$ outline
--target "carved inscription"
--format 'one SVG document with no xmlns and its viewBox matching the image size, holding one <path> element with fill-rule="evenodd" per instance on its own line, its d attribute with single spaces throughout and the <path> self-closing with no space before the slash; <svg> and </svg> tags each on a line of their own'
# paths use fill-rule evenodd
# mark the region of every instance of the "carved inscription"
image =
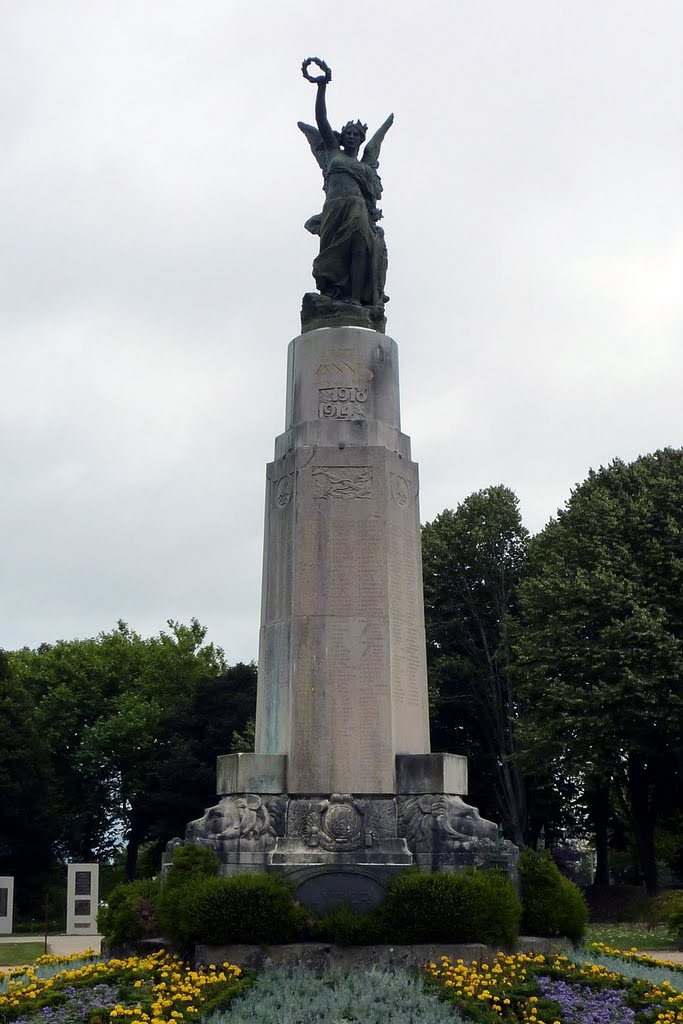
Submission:
<svg viewBox="0 0 683 1024">
<path fill-rule="evenodd" d="M 288 505 L 292 497 L 293 485 L 293 474 L 288 474 L 275 481 L 273 488 L 273 502 L 276 508 L 282 508 Z"/>
<path fill-rule="evenodd" d="M 340 763 L 354 764 L 353 777 L 357 785 L 373 785 L 376 760 L 386 754 L 388 740 L 386 722 L 381 718 L 386 690 L 386 654 L 387 636 L 381 621 L 330 617 L 326 625 L 325 636 L 326 659 L 323 668 L 334 681 L 334 689 L 330 696 L 334 726 L 334 746 Z"/>
<path fill-rule="evenodd" d="M 0 917 L 8 917 L 8 894 L 9 890 L 6 887 L 0 888 Z"/>
<path fill-rule="evenodd" d="M 302 556 L 298 564 L 299 608 L 303 614 L 320 614 L 322 609 L 329 615 L 343 615 L 374 616 L 381 613 L 387 599 L 387 579 L 385 565 L 386 532 L 381 516 L 363 515 L 363 530 L 353 530 L 353 513 L 365 513 L 368 505 L 350 501 L 321 502 L 322 511 L 339 514 L 340 526 L 333 533 L 326 554 L 324 572 L 321 569 L 317 543 L 302 547 Z"/>
<path fill-rule="evenodd" d="M 75 916 L 90 916 L 90 909 L 91 905 L 90 900 L 84 899 L 74 901 L 74 912 Z"/>
<path fill-rule="evenodd" d="M 365 403 L 367 402 L 368 392 L 367 387 L 353 387 L 333 387 L 319 388 L 319 418 L 330 419 L 349 419 L 353 420 L 366 419 Z"/>
<path fill-rule="evenodd" d="M 75 871 L 74 890 L 75 896 L 91 896 L 91 884 L 92 876 L 90 871 Z"/>
<path fill-rule="evenodd" d="M 394 620 L 392 632 L 391 670 L 394 696 L 397 701 L 417 711 L 422 709 L 426 688 L 426 674 L 424 654 L 424 635 L 419 627 L 413 624 Z"/>
<path fill-rule="evenodd" d="M 318 499 L 336 498 L 343 499 L 370 499 L 372 495 L 372 467 L 327 467 L 319 466 L 312 469 L 314 488 L 314 497 Z"/>
<path fill-rule="evenodd" d="M 332 352 L 326 362 L 320 363 L 316 369 L 314 377 L 321 387 L 330 387 L 338 383 L 344 386 L 353 383 L 361 384 L 370 381 L 374 376 L 373 371 L 363 363 L 357 351 L 353 349 L 345 349 Z"/>
</svg>

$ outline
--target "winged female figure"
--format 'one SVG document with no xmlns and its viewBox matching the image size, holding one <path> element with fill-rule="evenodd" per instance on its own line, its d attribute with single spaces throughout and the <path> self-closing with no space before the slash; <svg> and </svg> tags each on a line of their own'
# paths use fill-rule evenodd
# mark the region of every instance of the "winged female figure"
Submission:
<svg viewBox="0 0 683 1024">
<path fill-rule="evenodd" d="M 367 133 L 367 125 L 349 121 L 338 134 L 331 128 L 326 112 L 326 87 L 332 76 L 328 66 L 317 58 L 308 58 L 302 65 L 303 75 L 317 86 L 315 109 L 316 127 L 299 121 L 298 126 L 306 136 L 323 173 L 323 188 L 326 196 L 322 213 L 310 218 L 305 225 L 308 230 L 320 236 L 320 251 L 313 264 L 313 274 L 318 290 L 333 299 L 368 306 L 382 306 L 387 299 L 384 289 L 388 259 L 383 229 L 377 224 L 383 215 L 377 205 L 382 193 L 381 180 L 377 172 L 382 142 L 393 121 L 393 113 L 366 144 L 360 160 L 358 155 Z M 313 78 L 308 71 L 309 64 L 316 64 L 324 74 Z"/>
</svg>

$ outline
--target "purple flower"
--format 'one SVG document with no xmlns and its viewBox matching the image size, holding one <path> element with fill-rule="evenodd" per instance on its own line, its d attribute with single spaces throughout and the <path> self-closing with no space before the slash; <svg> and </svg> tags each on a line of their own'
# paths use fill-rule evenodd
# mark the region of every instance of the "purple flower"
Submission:
<svg viewBox="0 0 683 1024">
<path fill-rule="evenodd" d="M 100 1009 L 108 1013 L 118 1000 L 118 992 L 115 986 L 101 984 L 90 988 L 65 987 L 61 992 L 67 999 L 54 1005 L 42 1007 L 39 1011 L 15 1019 L 14 1024 L 86 1024 L 92 1011 Z"/>
<path fill-rule="evenodd" d="M 634 1024 L 636 1011 L 625 1005 L 626 991 L 622 989 L 611 989 L 607 988 L 595 989 L 585 986 L 574 985 L 562 980 L 541 976 L 538 980 L 543 996 L 559 1004 L 562 1019 L 573 1024 Z"/>
</svg>

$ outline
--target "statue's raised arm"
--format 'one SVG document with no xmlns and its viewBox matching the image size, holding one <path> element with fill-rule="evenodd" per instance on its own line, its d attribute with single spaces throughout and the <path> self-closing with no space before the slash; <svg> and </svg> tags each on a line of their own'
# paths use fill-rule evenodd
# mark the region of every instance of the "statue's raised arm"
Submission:
<svg viewBox="0 0 683 1024">
<path fill-rule="evenodd" d="M 382 215 L 376 204 L 383 191 L 377 170 L 381 146 L 393 119 L 392 114 L 369 140 L 361 160 L 358 153 L 366 140 L 367 126 L 359 120 L 347 122 L 338 133 L 333 130 L 328 119 L 326 103 L 326 88 L 332 77 L 329 66 L 318 58 L 310 57 L 302 63 L 302 73 L 307 80 L 316 85 L 315 119 L 317 127 L 298 122 L 323 173 L 326 197 L 322 212 L 306 221 L 307 230 L 320 235 L 320 251 L 313 264 L 313 274 L 318 290 L 326 299 L 332 317 L 337 322 L 367 325 L 383 331 L 387 257 L 383 231 L 377 224 Z M 365 313 L 353 313 L 348 306 L 373 307 Z M 314 64 L 322 73 L 314 76 L 308 70 Z"/>
<path fill-rule="evenodd" d="M 325 147 L 331 150 L 339 149 L 339 141 L 328 120 L 326 106 L 326 88 L 331 78 L 331 71 L 327 64 L 318 58 L 312 57 L 306 59 L 302 65 L 302 73 L 306 79 L 317 86 L 315 109 L 316 122 L 321 139 Z M 308 69 L 311 64 L 315 64 L 322 71 L 322 75 L 312 76 Z"/>
</svg>

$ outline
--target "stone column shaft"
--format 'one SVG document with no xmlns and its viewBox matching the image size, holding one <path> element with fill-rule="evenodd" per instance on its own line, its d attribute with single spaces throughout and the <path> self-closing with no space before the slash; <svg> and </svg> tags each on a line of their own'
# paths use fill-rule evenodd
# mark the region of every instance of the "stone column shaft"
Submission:
<svg viewBox="0 0 683 1024">
<path fill-rule="evenodd" d="M 396 786 L 395 754 L 429 752 L 429 739 L 417 465 L 410 461 L 410 439 L 400 431 L 397 345 L 388 337 L 355 327 L 316 330 L 293 340 L 289 348 L 286 430 L 276 441 L 276 459 L 268 466 L 256 739 L 256 754 L 286 754 L 288 793 L 394 793 Z"/>
</svg>

